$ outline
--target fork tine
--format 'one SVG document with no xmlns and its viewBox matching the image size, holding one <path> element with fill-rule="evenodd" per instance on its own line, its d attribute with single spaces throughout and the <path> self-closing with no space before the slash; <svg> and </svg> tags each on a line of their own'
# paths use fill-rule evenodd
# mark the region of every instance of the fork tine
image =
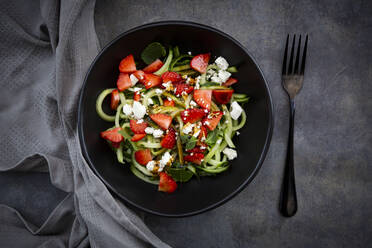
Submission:
<svg viewBox="0 0 372 248">
<path fill-rule="evenodd" d="M 300 55 L 301 38 L 301 34 L 299 37 L 298 46 L 297 50 L 295 63 L 294 70 L 294 74 L 298 74 L 299 59 Z"/>
<path fill-rule="evenodd" d="M 282 69 L 282 75 L 285 75 L 286 74 L 286 70 L 287 58 L 288 49 L 289 33 L 287 36 L 285 49 L 284 54 L 283 64 Z"/>
<path fill-rule="evenodd" d="M 293 70 L 293 61 L 294 51 L 295 41 L 296 35 L 294 35 L 293 38 L 292 46 L 291 51 L 289 63 L 288 68 L 288 74 L 292 74 Z"/>
<path fill-rule="evenodd" d="M 304 74 L 305 66 L 306 59 L 307 47 L 308 39 L 308 35 L 306 35 L 305 43 L 303 51 L 302 61 L 301 66 L 300 74 L 302 75 Z"/>
</svg>

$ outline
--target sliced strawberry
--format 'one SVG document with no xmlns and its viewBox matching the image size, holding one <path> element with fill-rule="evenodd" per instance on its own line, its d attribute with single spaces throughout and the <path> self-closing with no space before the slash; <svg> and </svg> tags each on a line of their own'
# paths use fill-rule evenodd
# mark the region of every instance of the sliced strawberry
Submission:
<svg viewBox="0 0 372 248">
<path fill-rule="evenodd" d="M 145 134 L 134 134 L 134 135 L 131 140 L 131 141 L 136 142 L 142 139 L 147 135 Z"/>
<path fill-rule="evenodd" d="M 183 80 L 181 76 L 181 75 L 176 72 L 172 72 L 168 71 L 164 73 L 163 72 L 162 76 L 161 76 L 164 83 L 170 82 L 175 83 L 179 82 Z"/>
<path fill-rule="evenodd" d="M 119 71 L 123 73 L 130 73 L 136 71 L 136 67 L 134 59 L 132 54 L 129 55 L 123 59 L 121 61 L 119 65 Z"/>
<path fill-rule="evenodd" d="M 148 162 L 152 160 L 152 157 L 150 149 L 145 149 L 143 150 L 139 150 L 135 152 L 135 158 L 138 163 L 142 165 L 146 166 Z"/>
<path fill-rule="evenodd" d="M 187 93 L 185 94 L 190 94 L 194 89 L 194 87 L 189 85 L 190 84 L 182 83 L 175 83 L 173 84 L 175 88 L 174 94 L 178 97 L 181 96 L 181 95 Z M 184 92 L 186 93 L 183 93 Z"/>
<path fill-rule="evenodd" d="M 166 99 L 164 100 L 163 101 L 163 105 L 166 106 L 173 106 L 171 107 L 175 106 L 175 102 L 171 99 L 170 100 Z"/>
<path fill-rule="evenodd" d="M 123 136 L 119 133 L 117 132 L 122 129 L 119 127 L 113 129 L 104 131 L 100 133 L 102 138 L 103 138 L 109 141 L 116 143 L 121 143 L 119 142 L 123 141 Z"/>
<path fill-rule="evenodd" d="M 146 90 L 147 89 L 160 85 L 162 82 L 162 81 L 161 77 L 153 74 L 145 74 L 144 77 L 144 82 L 143 82 L 145 86 Z"/>
<path fill-rule="evenodd" d="M 120 101 L 119 92 L 119 91 L 115 89 L 115 90 L 112 91 L 111 96 L 111 103 L 110 105 L 111 109 L 116 110 L 118 106 Z"/>
<path fill-rule="evenodd" d="M 174 192 L 177 188 L 177 184 L 173 178 L 164 172 L 160 172 L 159 174 L 160 178 L 159 182 L 158 191 L 160 191 L 170 193 Z"/>
<path fill-rule="evenodd" d="M 137 92 L 134 92 L 134 96 L 133 97 L 134 101 L 140 101 L 141 97 L 141 95 L 139 91 L 135 91 Z"/>
<path fill-rule="evenodd" d="M 198 138 L 200 139 L 198 140 L 203 140 L 203 139 L 205 140 L 207 138 L 208 132 L 207 128 L 205 126 L 201 126 L 201 131 Z"/>
<path fill-rule="evenodd" d="M 205 125 L 211 131 L 215 129 L 220 121 L 223 115 L 223 112 L 221 111 L 217 111 L 210 113 L 209 115 L 202 120 L 203 125 Z"/>
<path fill-rule="evenodd" d="M 222 84 L 222 85 L 227 87 L 232 85 L 238 82 L 238 80 L 234 78 L 232 78 L 230 77 L 226 82 Z"/>
<path fill-rule="evenodd" d="M 134 134 L 145 134 L 145 130 L 148 126 L 148 124 L 144 121 L 140 123 L 139 124 L 137 120 L 130 120 L 130 128 Z"/>
<path fill-rule="evenodd" d="M 222 90 L 213 90 L 213 95 L 216 101 L 221 104 L 226 104 L 230 102 L 232 95 L 234 91 L 233 89 L 226 89 Z"/>
<path fill-rule="evenodd" d="M 203 108 L 210 110 L 211 106 L 212 90 L 203 90 L 197 89 L 199 90 L 194 90 L 194 95 L 193 97 L 196 103 Z"/>
<path fill-rule="evenodd" d="M 210 53 L 206 53 L 208 54 L 204 54 L 196 55 L 190 62 L 190 64 L 191 68 L 201 73 L 206 73 L 207 68 L 210 57 Z"/>
<path fill-rule="evenodd" d="M 193 153 L 193 155 L 188 155 L 184 156 L 184 160 L 187 161 L 200 165 L 202 161 L 203 157 L 204 159 L 204 154 L 202 153 Z"/>
<path fill-rule="evenodd" d="M 186 151 L 186 152 L 191 154 L 192 153 L 203 153 L 207 150 L 206 149 L 202 149 L 198 146 L 195 147 L 191 149 Z"/>
<path fill-rule="evenodd" d="M 128 74 L 122 73 L 120 73 L 117 81 L 117 87 L 121 92 L 131 87 L 132 85 L 132 83 Z"/>
<path fill-rule="evenodd" d="M 190 122 L 190 123 L 194 123 L 201 120 L 205 115 L 205 113 L 203 109 L 191 108 L 185 110 L 180 113 L 182 121 L 185 123 Z"/>
<path fill-rule="evenodd" d="M 168 129 L 172 121 L 172 117 L 168 115 L 164 114 L 154 114 L 150 115 L 150 118 L 163 129 L 166 130 Z"/>
<path fill-rule="evenodd" d="M 173 128 L 169 128 L 166 134 L 162 140 L 161 142 L 161 146 L 164 148 L 172 149 L 175 146 L 176 142 L 176 133 L 174 129 Z"/>
<path fill-rule="evenodd" d="M 149 65 L 142 70 L 147 73 L 151 73 L 155 72 L 160 69 L 163 65 L 163 62 L 159 59 L 157 59 Z"/>
<path fill-rule="evenodd" d="M 145 72 L 141 70 L 138 70 L 134 72 L 133 75 L 138 79 L 140 83 L 143 83 L 145 78 L 144 79 L 145 73 Z"/>
</svg>

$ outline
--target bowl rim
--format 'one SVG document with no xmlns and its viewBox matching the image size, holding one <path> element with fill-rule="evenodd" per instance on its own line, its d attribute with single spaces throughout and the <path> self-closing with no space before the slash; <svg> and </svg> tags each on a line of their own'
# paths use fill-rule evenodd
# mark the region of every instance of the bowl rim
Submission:
<svg viewBox="0 0 372 248">
<path fill-rule="evenodd" d="M 78 116 L 77 123 L 79 143 L 82 150 L 82 154 L 87 163 L 96 175 L 108 188 L 111 191 L 126 203 L 135 208 L 157 216 L 168 217 L 186 217 L 200 214 L 218 207 L 230 200 L 244 189 L 255 177 L 262 166 L 270 146 L 273 132 L 274 124 L 273 102 L 269 86 L 265 77 L 255 58 L 252 55 L 241 43 L 231 36 L 213 27 L 207 25 L 189 21 L 175 20 L 169 20 L 165 21 L 160 21 L 143 24 L 130 29 L 120 34 L 104 46 L 91 63 L 86 73 L 81 89 L 78 105 Z M 98 173 L 89 157 L 83 135 L 82 120 L 82 110 L 84 94 L 88 78 L 94 65 L 101 56 L 108 49 L 116 42 L 123 37 L 131 33 L 144 28 L 163 26 L 167 25 L 177 25 L 195 27 L 215 32 L 224 37 L 230 40 L 240 47 L 246 54 L 248 54 L 259 71 L 263 79 L 265 88 L 268 95 L 268 101 L 267 103 L 269 111 L 269 124 L 264 146 L 256 166 L 251 174 L 241 185 L 228 195 L 221 200 L 201 209 L 185 213 L 177 214 L 169 214 L 156 211 L 143 207 L 128 199 L 122 195 L 108 182 Z"/>
</svg>

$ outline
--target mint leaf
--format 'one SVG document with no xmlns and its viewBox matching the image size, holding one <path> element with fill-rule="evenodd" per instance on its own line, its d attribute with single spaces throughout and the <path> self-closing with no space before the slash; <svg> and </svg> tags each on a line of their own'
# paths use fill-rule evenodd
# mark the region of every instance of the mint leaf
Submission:
<svg viewBox="0 0 372 248">
<path fill-rule="evenodd" d="M 183 144 L 187 143 L 189 139 L 188 136 L 184 135 L 180 135 L 181 143 Z"/>
<path fill-rule="evenodd" d="M 195 147 L 197 140 L 197 138 L 193 136 L 188 140 L 188 142 L 186 144 L 186 148 L 185 146 L 186 150 L 194 149 L 193 148 Z"/>
<path fill-rule="evenodd" d="M 208 133 L 207 137 L 206 142 L 208 145 L 208 146 L 212 146 L 216 143 L 218 136 L 218 132 L 217 130 L 213 130 L 213 131 Z"/>
<path fill-rule="evenodd" d="M 158 42 L 155 42 L 151 43 L 142 51 L 141 56 L 142 60 L 147 64 L 150 64 L 157 59 L 165 56 L 166 54 L 166 49 Z"/>
<path fill-rule="evenodd" d="M 169 168 L 168 167 L 167 172 L 175 181 L 180 182 L 186 182 L 190 180 L 192 178 L 193 174 L 193 173 L 185 168 Z"/>
</svg>

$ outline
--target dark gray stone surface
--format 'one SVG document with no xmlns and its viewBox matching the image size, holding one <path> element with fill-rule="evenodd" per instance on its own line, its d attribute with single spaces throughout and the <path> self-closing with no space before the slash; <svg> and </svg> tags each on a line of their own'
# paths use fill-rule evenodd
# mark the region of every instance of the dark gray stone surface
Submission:
<svg viewBox="0 0 372 248">
<path fill-rule="evenodd" d="M 270 85 L 275 107 L 275 127 L 271 147 L 263 167 L 252 183 L 235 198 L 217 209 L 197 216 L 179 219 L 174 219 L 146 216 L 145 221 L 157 235 L 175 247 L 366 247 L 372 244 L 372 126 L 372 1 L 268 1 L 264 0 L 240 1 L 118 1 L 98 1 L 96 8 L 96 27 L 102 46 L 127 29 L 149 22 L 164 20 L 189 20 L 213 26 L 235 37 L 254 55 L 261 67 Z M 295 156 L 299 211 L 294 218 L 282 218 L 278 211 L 278 199 L 284 164 L 288 127 L 288 105 L 286 96 L 281 86 L 280 75 L 286 33 L 308 33 L 310 37 L 307 68 L 303 89 L 296 99 Z"/>
<path fill-rule="evenodd" d="M 186 20 L 198 22 L 218 28 L 239 40 L 256 58 L 270 85 L 275 107 L 275 129 L 270 149 L 263 167 L 250 185 L 231 201 L 216 209 L 194 217 L 172 219 L 145 215 L 145 221 L 158 236 L 175 247 L 370 247 L 372 242 L 372 126 L 372 1 L 366 1 L 281 1 L 254 0 L 249 1 L 114 1 L 98 1 L 96 8 L 96 27 L 102 46 L 127 29 L 146 23 L 163 20 Z M 296 99 L 295 156 L 299 211 L 293 218 L 282 218 L 278 211 L 278 200 L 284 164 L 288 127 L 288 102 L 280 82 L 281 63 L 286 33 L 306 33 L 310 34 L 306 76 L 303 89 Z M 47 174 L 38 173 L 25 175 L 0 173 L 0 202 L 16 208 L 29 220 L 37 225 L 44 221 L 65 194 L 52 187 Z M 38 210 L 30 213 L 29 209 Z"/>
</svg>

